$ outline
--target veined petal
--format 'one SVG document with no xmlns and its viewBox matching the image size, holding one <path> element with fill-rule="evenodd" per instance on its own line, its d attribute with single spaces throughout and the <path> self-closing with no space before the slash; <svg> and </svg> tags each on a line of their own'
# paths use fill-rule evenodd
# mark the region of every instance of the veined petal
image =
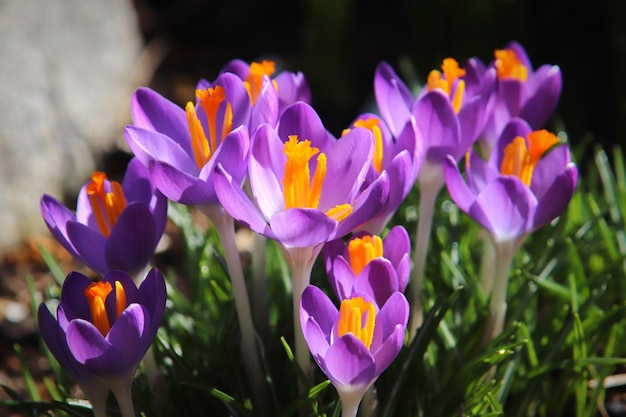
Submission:
<svg viewBox="0 0 626 417">
<path fill-rule="evenodd" d="M 412 113 L 422 134 L 425 146 L 426 158 L 434 163 L 442 163 L 447 153 L 457 154 L 461 139 L 461 134 L 460 127 L 457 115 L 452 107 L 449 99 L 444 92 L 439 89 L 435 89 L 422 96 L 415 103 Z M 464 153 L 466 149 L 461 152 Z"/>
<path fill-rule="evenodd" d="M 393 136 L 397 137 L 411 116 L 411 108 L 413 101 L 413 97 L 410 91 L 403 81 L 399 78 L 390 65 L 385 62 L 381 62 L 376 68 L 374 80 L 374 87 L 376 99 L 381 115 L 387 124 Z"/>
<path fill-rule="evenodd" d="M 150 170 L 154 183 L 165 196 L 171 200 L 184 204 L 207 204 L 216 203 L 217 199 L 212 184 L 199 178 L 195 175 L 190 175 L 164 162 L 155 160 L 150 162 L 148 167 Z"/>
<path fill-rule="evenodd" d="M 461 174 L 455 160 L 452 156 L 449 156 L 444 163 L 444 172 L 446 184 L 450 195 L 452 199 L 463 212 L 469 213 L 471 207 L 476 200 L 476 196 L 468 186 Z"/>
<path fill-rule="evenodd" d="M 274 78 L 274 80 L 278 86 L 278 91 L 280 107 L 281 112 L 290 105 L 300 101 L 311 103 L 311 94 L 310 89 L 302 72 L 293 73 L 288 71 L 283 71 Z"/>
<path fill-rule="evenodd" d="M 80 259 L 80 256 L 68 236 L 67 227 L 68 222 L 76 221 L 76 216 L 65 206 L 53 197 L 46 194 L 44 194 L 40 201 L 40 209 L 43 219 L 54 238 L 75 258 Z"/>
<path fill-rule="evenodd" d="M 555 218 L 563 213 L 566 209 L 576 188 L 578 180 L 578 171 L 576 166 L 571 162 L 554 180 L 551 185 L 540 199 L 534 213 L 532 221 L 532 228 L 535 230 L 549 223 Z"/>
<path fill-rule="evenodd" d="M 324 335 L 330 335 L 330 334 L 339 314 L 338 310 L 328 297 L 322 290 L 315 286 L 309 284 L 305 289 L 302 295 L 300 303 L 301 313 L 300 318 L 303 331 L 310 317 L 314 318 L 317 325 Z M 325 342 L 330 343 L 330 339 Z M 305 331 L 305 336 L 308 334 Z"/>
<path fill-rule="evenodd" d="M 351 214 L 339 223 L 336 237 L 341 237 L 357 229 L 358 227 L 372 219 L 384 204 L 389 194 L 389 181 L 387 171 L 383 171 L 379 178 L 370 185 L 357 198 L 353 205 L 353 210 Z"/>
<path fill-rule="evenodd" d="M 92 316 L 91 315 L 87 301 L 84 295 L 85 288 L 93 282 L 90 279 L 84 275 L 78 272 L 70 272 L 63 283 L 61 292 L 60 305 L 63 308 L 66 320 L 72 320 L 77 318 L 88 319 Z"/>
<path fill-rule="evenodd" d="M 533 93 L 524 104 L 519 114 L 520 117 L 527 121 L 532 128 L 537 129 L 542 127 L 552 114 L 558 103 L 562 89 L 562 76 L 559 66 L 542 66 L 535 74 L 532 82 L 537 83 Z"/>
<path fill-rule="evenodd" d="M 139 304 L 145 306 L 150 317 L 150 328 L 146 331 L 152 335 L 150 339 L 154 338 L 160 324 L 164 310 L 167 296 L 165 281 L 160 271 L 153 267 L 142 282 L 134 299 Z"/>
<path fill-rule="evenodd" d="M 368 386 L 376 377 L 376 366 L 374 358 L 367 347 L 350 332 L 337 340 L 330 346 L 326 353 L 325 358 L 326 373 L 328 377 L 334 385 L 347 386 Z"/>
<path fill-rule="evenodd" d="M 530 187 L 533 192 L 538 199 L 542 199 L 551 185 L 555 180 L 571 162 L 571 157 L 569 149 L 567 145 L 563 143 L 559 143 L 546 153 L 541 158 L 533 170 L 532 179 Z"/>
<path fill-rule="evenodd" d="M 309 104 L 302 102 L 297 102 L 286 109 L 280 118 L 278 126 L 278 132 L 279 136 L 283 142 L 287 141 L 289 136 L 296 134 L 299 140 L 311 140 L 311 147 L 317 147 L 322 152 L 326 152 L 326 150 L 335 140 L 333 136 L 325 129 L 319 116 Z"/>
<path fill-rule="evenodd" d="M 352 293 L 354 284 L 357 278 L 352 268 L 347 260 L 342 256 L 335 258 L 331 270 L 328 274 L 329 282 L 338 300 L 342 300 L 350 297 Z"/>
<path fill-rule="evenodd" d="M 104 252 L 101 248 L 105 247 L 106 241 L 105 236 L 101 234 L 99 230 L 94 229 L 77 222 L 68 222 L 66 226 L 68 236 L 79 255 L 79 259 L 92 269 L 102 274 L 106 273 L 108 269 L 106 263 Z"/>
<path fill-rule="evenodd" d="M 384 305 L 388 298 L 399 290 L 399 284 L 397 275 L 393 266 L 389 260 L 384 258 L 375 258 L 365 266 L 354 282 L 353 289 L 353 293 L 362 293 L 370 295 L 375 301 L 377 305 Z"/>
<path fill-rule="evenodd" d="M 275 129 L 268 125 L 262 125 L 256 132 L 253 142 L 249 165 L 249 179 L 251 187 L 255 194 L 254 197 L 262 213 L 268 218 L 274 214 L 285 209 L 283 191 L 282 180 L 284 173 L 286 157 L 283 151 L 283 143 L 280 139 Z"/>
<path fill-rule="evenodd" d="M 253 133 L 259 125 L 266 123 L 272 126 L 276 126 L 279 115 L 279 95 L 271 80 L 266 75 L 263 79 L 263 83 L 259 97 L 256 103 L 252 108 L 249 126 L 250 126 L 250 132 Z"/>
<path fill-rule="evenodd" d="M 191 154 L 190 141 L 190 136 L 184 111 L 177 105 L 149 88 L 142 87 L 137 89 L 132 99 L 131 106 L 131 114 L 133 122 L 136 127 L 155 132 L 159 132 L 181 145 L 187 154 Z"/>
<path fill-rule="evenodd" d="M 324 212 L 317 209 L 301 208 L 295 208 L 280 212 L 273 215 L 270 220 L 270 226 L 277 240 L 286 247 L 307 247 L 326 242 L 335 238 L 336 231 L 338 222 L 325 214 Z"/>
</svg>

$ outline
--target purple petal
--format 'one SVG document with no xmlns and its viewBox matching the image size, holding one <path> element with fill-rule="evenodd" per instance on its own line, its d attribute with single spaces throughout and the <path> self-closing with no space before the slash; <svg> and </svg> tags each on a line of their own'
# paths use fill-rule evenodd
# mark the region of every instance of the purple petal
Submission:
<svg viewBox="0 0 626 417">
<path fill-rule="evenodd" d="M 130 204 L 123 210 L 106 242 L 105 253 L 108 270 L 118 269 L 134 275 L 144 269 L 152 257 L 160 236 L 157 235 L 154 220 L 150 211 L 144 204 L 137 202 Z"/>
<path fill-rule="evenodd" d="M 226 72 L 219 75 L 211 86 L 223 86 L 226 96 L 226 101 L 231 104 L 232 112 L 232 127 L 235 129 L 242 125 L 247 126 L 249 122 L 251 107 L 250 98 L 241 78 L 234 74 Z M 227 106 L 222 106 L 218 115 L 218 120 L 223 120 L 223 109 Z M 223 130 L 221 124 L 217 131 Z"/>
<path fill-rule="evenodd" d="M 516 137 L 520 136 L 526 138 L 528 134 L 532 131 L 532 129 L 525 120 L 518 118 L 513 118 L 505 126 L 497 142 L 498 149 L 490 155 L 490 164 L 499 170 L 503 160 L 505 149 Z"/>
<path fill-rule="evenodd" d="M 199 178 L 206 181 L 212 191 L 213 187 L 211 177 L 217 165 L 221 164 L 237 183 L 242 183 L 247 173 L 247 168 L 250 149 L 250 140 L 246 126 L 240 126 L 225 137 L 223 141 L 214 153 L 209 161 L 202 169 L 200 173 Z"/>
<path fill-rule="evenodd" d="M 193 155 L 192 151 L 187 149 L 190 145 L 187 143 L 178 142 L 171 138 L 158 132 L 154 132 L 134 126 L 127 126 L 124 131 L 127 144 L 135 156 L 141 161 L 144 166 L 148 167 L 151 161 L 155 160 L 167 163 L 190 175 L 198 175 L 199 170 L 191 155 Z"/>
<path fill-rule="evenodd" d="M 168 100 L 149 88 L 139 88 L 135 93 L 132 99 L 131 108 L 131 114 L 135 126 L 139 128 L 155 132 L 159 132 L 164 135 L 183 146 L 186 153 L 191 155 L 190 140 L 190 134 L 184 110 L 174 103 Z"/>
<path fill-rule="evenodd" d="M 442 163 L 447 153 L 452 153 L 456 155 L 461 151 L 461 155 L 466 150 L 459 151 L 460 139 L 460 128 L 457 116 L 453 109 L 449 99 L 444 93 L 438 89 L 434 89 L 421 97 L 415 104 L 412 113 L 422 134 L 424 140 L 426 156 L 432 163 Z"/>
<path fill-rule="evenodd" d="M 82 224 L 77 222 L 68 222 L 66 227 L 69 238 L 80 257 L 81 261 L 94 270 L 102 274 L 106 273 L 108 269 L 106 263 L 105 254 L 106 238 L 100 232 Z"/>
<path fill-rule="evenodd" d="M 194 175 L 190 175 L 164 162 L 158 161 L 151 161 L 149 167 L 154 183 L 165 196 L 171 200 L 183 204 L 191 205 L 198 204 L 213 204 L 217 202 L 217 198 L 213 189 L 212 185 Z"/>
<path fill-rule="evenodd" d="M 328 377 L 334 385 L 338 384 L 342 386 L 368 386 L 376 377 L 376 366 L 374 358 L 367 347 L 358 339 L 353 334 L 349 333 L 340 338 L 331 345 L 326 353 L 325 358 L 326 373 Z"/>
<path fill-rule="evenodd" d="M 542 66 L 535 75 L 539 79 L 536 81 L 538 85 L 532 94 L 524 104 L 519 114 L 521 118 L 525 119 L 533 129 L 542 128 L 556 107 L 560 97 L 562 88 L 562 76 L 559 66 Z"/>
<path fill-rule="evenodd" d="M 374 85 L 376 100 L 381 114 L 393 135 L 397 137 L 409 119 L 411 114 L 410 110 L 414 99 L 409 89 L 397 75 L 389 64 L 382 62 L 376 68 L 374 80 Z"/>
<path fill-rule="evenodd" d="M 461 140 L 459 145 L 456 151 L 453 155 L 458 161 L 478 138 L 485 126 L 486 120 L 485 114 L 488 100 L 489 97 L 483 96 L 477 96 L 472 98 L 464 104 L 458 114 L 458 119 L 460 124 Z"/>
<path fill-rule="evenodd" d="M 256 132 L 253 142 L 249 165 L 249 175 L 250 185 L 257 203 L 262 213 L 268 218 L 280 211 L 284 211 L 284 196 L 282 182 L 286 157 L 282 151 L 284 145 L 278 136 L 277 132 L 270 125 L 262 125 Z"/>
<path fill-rule="evenodd" d="M 389 180 L 386 171 L 383 172 L 375 182 L 374 182 L 365 190 L 359 196 L 353 205 L 353 210 L 351 214 L 339 223 L 339 227 L 337 231 L 336 237 L 341 237 L 357 229 L 358 227 L 372 219 L 384 204 L 388 196 L 389 190 Z"/>
<path fill-rule="evenodd" d="M 353 287 L 357 278 L 348 260 L 343 257 L 337 257 L 334 261 L 331 273 L 328 274 L 329 282 L 336 296 L 340 300 L 342 300 L 350 297 L 353 291 Z"/>
<path fill-rule="evenodd" d="M 80 259 L 80 257 L 69 238 L 67 231 L 67 223 L 71 221 L 76 221 L 76 215 L 72 212 L 56 199 L 44 193 L 40 201 L 40 209 L 43 219 L 54 238 L 74 257 Z"/>
<path fill-rule="evenodd" d="M 309 285 L 304 289 L 300 302 L 300 315 L 301 325 L 304 331 L 305 326 L 311 317 L 315 319 L 315 322 L 324 335 L 326 335 L 327 343 L 330 341 L 330 335 L 333 327 L 338 318 L 339 313 L 337 307 L 333 304 L 329 298 L 322 290 L 315 286 Z M 303 335 L 307 336 L 306 331 Z"/>
<path fill-rule="evenodd" d="M 151 335 L 150 339 L 153 339 L 161 322 L 167 298 L 165 281 L 163 276 L 158 269 L 152 268 L 140 286 L 137 293 L 136 302 L 146 307 L 150 318 L 150 329 L 146 332 Z"/>
<path fill-rule="evenodd" d="M 377 315 L 376 319 L 375 336 L 371 348 L 376 361 L 376 370 L 377 374 L 382 373 L 391 363 L 397 356 L 403 346 L 405 331 L 409 313 L 409 304 L 403 294 L 396 292 L 390 296 Z M 373 344 L 376 340 L 380 340 L 383 344 Z"/>
<path fill-rule="evenodd" d="M 250 65 L 246 62 L 240 59 L 233 59 L 223 66 L 219 74 L 229 72 L 234 74 L 238 76 L 241 80 L 245 80 L 248 76 L 249 70 Z"/>
<path fill-rule="evenodd" d="M 270 226 L 275 236 L 276 240 L 286 247 L 308 247 L 323 243 L 335 238 L 335 234 L 338 222 L 328 216 L 323 212 L 317 209 L 299 208 L 295 208 L 274 214 L 270 220 Z"/>
<path fill-rule="evenodd" d="M 555 218 L 563 213 L 567 207 L 576 188 L 578 180 L 578 171 L 576 166 L 571 162 L 562 173 L 557 176 L 552 184 L 547 190 L 542 198 L 540 198 L 534 214 L 532 230 L 537 229 L 547 224 Z"/>
<path fill-rule="evenodd" d="M 259 212 L 238 184 L 234 184 L 231 177 L 226 173 L 221 165 L 219 165 L 213 175 L 214 187 L 220 203 L 224 208 L 232 217 L 245 225 L 255 232 L 272 239 L 276 239 L 274 234 L 267 224 L 267 220 L 263 218 Z"/>
<path fill-rule="evenodd" d="M 385 258 L 389 259 L 394 266 L 395 267 L 398 279 L 399 291 L 404 291 L 408 283 L 411 268 L 410 249 L 410 240 L 407 230 L 402 226 L 394 226 L 383 240 L 383 253 Z"/>
<path fill-rule="evenodd" d="M 259 97 L 257 101 L 252 109 L 249 126 L 250 132 L 254 132 L 259 125 L 266 123 L 272 126 L 276 126 L 279 114 L 279 98 L 278 93 L 270 79 L 267 77 L 263 77 L 263 83 Z"/>
<path fill-rule="evenodd" d="M 280 139 L 287 142 L 289 135 L 297 135 L 299 141 L 310 140 L 313 147 L 319 148 L 321 152 L 325 152 L 327 147 L 335 141 L 332 135 L 325 129 L 319 116 L 309 104 L 302 102 L 297 102 L 286 109 L 280 118 L 278 128 L 278 132 Z"/>
<path fill-rule="evenodd" d="M 547 190 L 552 184 L 554 180 L 567 166 L 571 161 L 571 157 L 569 149 L 566 144 L 561 143 L 554 146 L 543 155 L 540 159 L 532 172 L 531 189 L 538 199 L 542 199 Z"/>
<path fill-rule="evenodd" d="M 284 71 L 279 74 L 274 79 L 278 86 L 278 92 L 281 112 L 290 105 L 298 101 L 302 101 L 307 103 L 311 103 L 311 94 L 310 89 L 302 72 L 294 73 L 288 71 Z"/>
<path fill-rule="evenodd" d="M 399 290 L 398 279 L 395 269 L 389 260 L 382 258 L 375 258 L 365 266 L 354 282 L 353 292 L 358 293 L 364 293 L 371 296 L 379 306 L 384 304 L 390 296 Z"/>
<path fill-rule="evenodd" d="M 66 319 L 71 320 L 79 318 L 87 320 L 91 320 L 91 314 L 87 300 L 84 294 L 84 291 L 93 281 L 84 275 L 78 272 L 70 272 L 63 283 L 61 292 L 60 305 L 63 308 Z"/>
<path fill-rule="evenodd" d="M 452 156 L 449 156 L 444 163 L 444 171 L 445 179 L 449 194 L 457 206 L 465 213 L 469 213 L 470 208 L 475 201 L 476 197 L 463 178 L 455 160 Z"/>
</svg>

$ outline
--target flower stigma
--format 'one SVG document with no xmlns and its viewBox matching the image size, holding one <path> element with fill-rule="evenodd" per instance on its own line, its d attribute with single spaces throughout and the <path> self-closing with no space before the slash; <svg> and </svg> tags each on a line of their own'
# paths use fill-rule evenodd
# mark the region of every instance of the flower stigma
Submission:
<svg viewBox="0 0 626 417">
<path fill-rule="evenodd" d="M 372 164 L 378 173 L 382 173 L 383 167 L 383 147 L 382 132 L 379 125 L 379 119 L 372 117 L 365 119 L 359 119 L 354 122 L 354 127 L 361 127 L 369 130 L 373 134 L 374 142 L 374 153 L 372 157 Z M 351 129 L 346 129 L 342 132 L 342 136 L 348 133 Z"/>
<path fill-rule="evenodd" d="M 465 89 L 465 81 L 461 77 L 465 76 L 466 72 L 464 69 L 460 68 L 457 61 L 452 58 L 445 58 L 441 66 L 443 73 L 437 70 L 433 70 L 428 74 L 427 85 L 428 91 L 431 91 L 436 88 L 440 89 L 445 92 L 450 99 L 455 113 L 458 113 L 460 110 Z"/>
<path fill-rule="evenodd" d="M 513 49 L 506 49 L 502 50 L 495 50 L 494 54 L 495 56 L 495 66 L 498 78 L 499 79 L 503 79 L 507 78 L 516 79 L 523 82 L 527 80 L 528 74 L 528 69 L 522 63 Z"/>
<path fill-rule="evenodd" d="M 532 180 L 532 175 L 537 164 L 543 155 L 558 142 L 557 136 L 545 130 L 532 131 L 527 135 L 528 141 L 528 149 L 526 138 L 519 136 L 506 146 L 504 151 L 504 155 L 500 170 L 501 174 L 506 175 L 512 175 L 517 177 L 529 187 Z"/>
<path fill-rule="evenodd" d="M 120 183 L 115 181 L 108 181 L 105 172 L 96 171 L 91 175 L 91 180 L 86 186 L 86 191 L 92 211 L 100 231 L 105 237 L 109 236 L 111 231 L 117 220 L 126 206 L 126 200 Z"/>
<path fill-rule="evenodd" d="M 283 182 L 285 209 L 298 208 L 318 208 L 327 168 L 327 159 L 325 153 L 320 153 L 318 148 L 311 146 L 310 140 L 299 141 L 296 135 L 291 135 L 284 145 L 283 150 L 287 157 Z M 348 204 L 342 204 L 328 210 L 325 214 L 340 222 L 352 212 L 352 206 Z M 309 162 L 317 154 L 315 171 L 312 179 Z"/>
<path fill-rule="evenodd" d="M 252 105 L 255 105 L 261 93 L 263 82 L 263 77 L 266 76 L 271 77 L 275 71 L 275 65 L 274 61 L 264 60 L 260 63 L 253 61 L 250 65 L 248 74 L 244 82 L 245 87 L 248 92 Z M 276 82 L 273 82 L 274 87 L 277 88 Z"/>
<path fill-rule="evenodd" d="M 373 235 L 373 236 L 366 235 L 361 238 L 355 238 L 351 240 L 348 245 L 348 249 L 350 264 L 356 276 L 360 273 L 368 263 L 375 259 L 383 256 L 383 248 L 382 239 L 378 236 Z"/>
<path fill-rule="evenodd" d="M 221 124 L 222 128 L 219 137 L 217 132 L 218 124 L 218 115 L 222 104 L 226 99 L 225 89 L 219 85 L 213 88 L 201 89 L 196 90 L 196 96 L 198 100 L 199 107 L 204 111 L 209 132 L 209 137 L 207 138 L 205 130 L 198 116 L 196 108 L 192 102 L 188 102 L 185 108 L 191 139 L 191 144 L 195 162 L 200 170 L 210 160 L 212 155 L 223 140 L 232 130 L 232 105 L 227 101 L 222 117 Z"/>
<path fill-rule="evenodd" d="M 112 285 L 108 282 L 99 281 L 91 283 L 84 291 L 84 294 L 87 299 L 92 319 L 94 325 L 103 336 L 107 335 L 110 329 L 110 324 L 107 313 L 105 303 L 106 299 L 113 290 Z M 115 282 L 116 312 L 115 319 L 120 316 L 126 307 L 126 298 L 124 289 L 121 283 L 118 281 Z"/>
<path fill-rule="evenodd" d="M 339 313 L 338 332 L 338 336 L 341 337 L 347 333 L 351 333 L 365 345 L 369 350 L 372 343 L 374 331 L 376 311 L 374 304 L 365 300 L 361 296 L 342 300 Z"/>
</svg>

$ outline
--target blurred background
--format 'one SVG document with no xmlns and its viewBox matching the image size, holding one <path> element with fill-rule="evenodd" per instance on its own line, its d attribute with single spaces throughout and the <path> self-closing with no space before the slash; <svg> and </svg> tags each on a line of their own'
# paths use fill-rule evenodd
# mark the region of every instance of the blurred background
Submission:
<svg viewBox="0 0 626 417">
<path fill-rule="evenodd" d="M 32 277 L 35 288 L 43 288 L 50 275 L 38 252 L 43 244 L 69 271 L 82 268 L 49 238 L 40 217 L 38 201 L 44 191 L 66 201 L 73 208 L 78 189 L 94 168 L 106 170 L 113 179 L 121 177 L 129 157 L 123 137 L 123 126 L 130 122 L 129 103 L 134 88 L 146 84 L 181 105 L 194 98 L 194 88 L 199 78 L 214 79 L 222 66 L 232 59 L 277 61 L 277 70 L 303 71 L 312 91 L 313 104 L 328 129 L 337 136 L 362 110 L 373 110 L 373 74 L 378 63 L 384 59 L 409 83 L 422 84 L 429 71 L 438 67 L 445 57 L 454 57 L 461 63 L 474 56 L 489 63 L 495 50 L 513 39 L 523 44 L 535 67 L 545 64 L 559 64 L 563 75 L 563 94 L 548 129 L 566 131 L 573 146 L 593 140 L 608 148 L 622 143 L 626 137 L 626 0 L 583 0 L 452 0 L 430 1 L 392 0 L 276 0 L 272 2 L 245 0 L 1 0 L 0 9 L 0 213 L 0 382 L 18 391 L 23 390 L 22 372 L 12 344 L 19 341 L 30 368 L 44 374 L 47 366 L 38 352 L 36 330 L 30 312 L 30 293 L 24 277 Z"/>
</svg>

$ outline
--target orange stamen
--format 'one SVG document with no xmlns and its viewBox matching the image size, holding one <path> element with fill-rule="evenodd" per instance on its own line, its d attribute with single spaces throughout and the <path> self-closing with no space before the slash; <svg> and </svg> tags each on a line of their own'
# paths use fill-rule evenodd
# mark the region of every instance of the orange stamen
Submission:
<svg viewBox="0 0 626 417">
<path fill-rule="evenodd" d="M 372 343 L 375 323 L 375 319 L 376 311 L 373 303 L 366 301 L 360 297 L 357 297 L 349 299 L 345 299 L 341 302 L 339 314 L 338 331 L 338 336 L 340 337 L 348 333 L 352 333 L 356 337 L 369 349 Z"/>
<path fill-rule="evenodd" d="M 371 236 L 367 235 L 360 238 L 351 239 L 348 245 L 349 260 L 352 268 L 356 276 L 359 275 L 366 265 L 374 259 L 383 256 L 383 248 L 382 239 L 378 236 Z"/>
<path fill-rule="evenodd" d="M 107 282 L 99 281 L 91 284 L 84 290 L 84 294 L 87 298 L 90 311 L 92 318 L 92 322 L 102 335 L 106 336 L 110 329 L 110 325 L 105 306 L 105 301 L 107 297 L 112 290 L 111 284 Z"/>
<path fill-rule="evenodd" d="M 210 147 L 213 153 L 214 152 L 225 136 L 226 126 L 224 128 L 220 137 L 217 136 L 217 115 L 221 104 L 226 100 L 226 96 L 224 88 L 220 85 L 215 87 L 202 90 L 196 90 L 196 94 L 200 105 L 204 111 L 207 118 L 207 122 L 210 136 Z M 225 112 L 228 113 L 228 108 Z M 228 128 L 228 133 L 231 131 Z M 232 116 L 232 109 L 231 111 L 231 118 Z"/>
<path fill-rule="evenodd" d="M 121 185 L 115 181 L 108 182 L 105 173 L 97 171 L 92 174 L 91 181 L 86 185 L 86 190 L 93 213 L 100 231 L 104 236 L 108 237 L 117 220 L 126 206 L 126 200 Z M 107 192 L 107 181 L 109 188 Z"/>
<path fill-rule="evenodd" d="M 346 218 L 352 213 L 353 209 L 352 205 L 345 203 L 346 204 L 341 204 L 334 207 L 326 211 L 325 213 L 327 216 L 332 218 L 339 222 Z"/>
<path fill-rule="evenodd" d="M 191 143 L 195 161 L 200 170 L 211 158 L 211 151 L 203 128 L 197 116 L 194 104 L 190 102 L 188 102 L 185 109 L 191 137 Z"/>
<path fill-rule="evenodd" d="M 362 127 L 367 129 L 371 131 L 373 135 L 374 139 L 374 152 L 372 160 L 372 164 L 379 174 L 381 173 L 383 168 L 383 147 L 382 132 L 379 126 L 379 119 L 371 117 L 373 118 L 361 119 L 357 120 L 354 124 L 355 127 Z"/>
<path fill-rule="evenodd" d="M 452 58 L 445 58 L 441 66 L 443 73 L 443 78 L 441 72 L 437 70 L 432 70 L 429 74 L 427 81 L 427 87 L 428 91 L 438 88 L 444 91 L 451 100 L 455 111 L 457 114 L 460 110 L 465 89 L 465 81 L 461 77 L 465 76 L 466 72 L 464 69 L 460 68 L 457 61 Z M 457 79 L 456 87 L 453 93 L 453 87 Z"/>
<path fill-rule="evenodd" d="M 526 82 L 528 75 L 528 69 L 521 62 L 513 49 L 505 49 L 503 50 L 495 50 L 494 54 L 495 56 L 495 66 L 498 78 L 500 79 L 507 78 L 511 78 Z"/>
<path fill-rule="evenodd" d="M 319 197 L 321 194 L 321 188 L 326 172 L 326 155 L 318 157 L 316 169 L 312 185 L 309 164 L 310 159 L 319 153 L 319 149 L 311 146 L 310 140 L 299 141 L 296 135 L 292 135 L 284 145 L 283 152 L 287 155 L 287 159 L 283 181 L 285 205 L 286 209 L 295 208 L 306 208 L 304 207 L 316 208 L 319 203 Z"/>
<path fill-rule="evenodd" d="M 256 104 L 262 88 L 262 84 L 263 76 L 272 76 L 275 70 L 275 65 L 273 61 L 264 60 L 260 63 L 256 62 L 252 62 L 249 68 L 249 72 L 244 82 L 244 84 L 248 92 L 252 105 Z M 276 83 L 274 83 L 275 87 Z"/>
<path fill-rule="evenodd" d="M 527 149 L 526 138 L 520 136 L 516 137 L 511 143 L 507 145 L 504 151 L 504 155 L 500 170 L 503 175 L 512 175 L 516 176 L 528 186 L 530 186 L 534 170 L 541 157 L 554 145 L 558 143 L 556 136 L 551 133 L 544 130 L 532 132 L 528 134 L 528 141 L 529 145 Z"/>
<path fill-rule="evenodd" d="M 116 318 L 118 318 L 127 307 L 127 302 L 124 288 L 120 282 L 116 280 L 115 284 L 116 306 Z"/>
</svg>

